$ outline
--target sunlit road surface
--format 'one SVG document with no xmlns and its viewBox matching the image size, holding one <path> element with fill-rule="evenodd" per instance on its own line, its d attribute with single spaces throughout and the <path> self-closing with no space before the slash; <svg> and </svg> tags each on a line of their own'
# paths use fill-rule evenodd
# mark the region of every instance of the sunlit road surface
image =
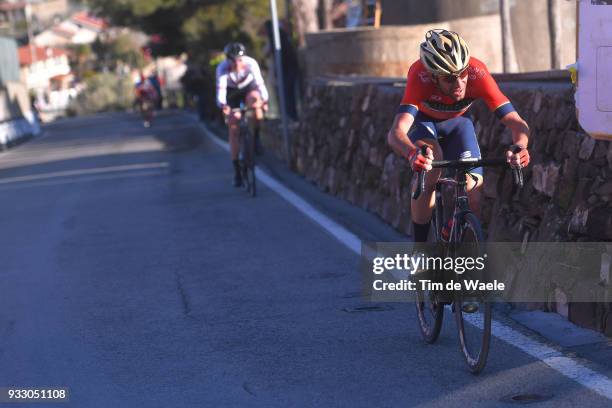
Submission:
<svg viewBox="0 0 612 408">
<path fill-rule="evenodd" d="M 357 256 L 275 193 L 261 185 L 259 198 L 249 199 L 244 191 L 232 188 L 228 154 L 205 137 L 192 117 L 179 113 L 166 113 L 146 130 L 134 115 L 110 114 L 61 122 L 47 128 L 45 136 L 0 155 L 0 387 L 70 387 L 70 402 L 56 406 L 103 407 L 348 406 L 352 407 L 415 406 L 487 407 L 505 405 L 509 396 L 534 393 L 553 397 L 536 405 L 541 407 L 586 406 L 609 407 L 612 402 L 564 376 L 506 343 L 494 338 L 487 368 L 479 377 L 469 375 L 459 352 L 453 320 L 448 317 L 438 344 L 424 345 L 417 330 L 413 305 L 393 304 L 388 311 L 352 313 L 343 310 L 362 305 Z"/>
</svg>

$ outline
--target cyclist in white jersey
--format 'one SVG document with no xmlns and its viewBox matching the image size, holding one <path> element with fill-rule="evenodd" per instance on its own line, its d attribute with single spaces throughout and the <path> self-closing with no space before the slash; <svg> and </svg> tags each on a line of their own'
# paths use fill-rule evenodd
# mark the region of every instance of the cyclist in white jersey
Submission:
<svg viewBox="0 0 612 408">
<path fill-rule="evenodd" d="M 239 146 L 239 125 L 241 117 L 241 113 L 232 109 L 239 108 L 242 102 L 248 108 L 254 109 L 254 117 L 255 123 L 253 123 L 255 141 L 257 148 L 259 144 L 259 135 L 260 123 L 263 118 L 263 112 L 267 110 L 268 94 L 258 63 L 253 58 L 246 56 L 245 47 L 239 43 L 229 43 L 224 50 L 226 58 L 216 69 L 217 89 L 217 104 L 222 110 L 228 124 L 231 157 L 235 173 L 234 180 L 234 186 L 239 187 L 242 183 L 238 162 Z"/>
</svg>

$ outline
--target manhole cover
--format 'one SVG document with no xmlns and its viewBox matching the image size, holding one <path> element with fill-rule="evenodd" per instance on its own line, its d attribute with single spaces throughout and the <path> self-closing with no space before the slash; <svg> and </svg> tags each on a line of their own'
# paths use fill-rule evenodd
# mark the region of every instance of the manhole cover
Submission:
<svg viewBox="0 0 612 408">
<path fill-rule="evenodd" d="M 521 394 L 517 394 L 508 396 L 503 398 L 502 401 L 509 403 L 528 404 L 542 402 L 551 399 L 552 395 L 548 394 L 530 393 L 525 393 Z"/>
<path fill-rule="evenodd" d="M 350 313 L 373 312 L 388 311 L 394 309 L 390 306 L 386 305 L 363 305 L 361 306 L 351 307 L 347 307 L 341 310 Z"/>
</svg>

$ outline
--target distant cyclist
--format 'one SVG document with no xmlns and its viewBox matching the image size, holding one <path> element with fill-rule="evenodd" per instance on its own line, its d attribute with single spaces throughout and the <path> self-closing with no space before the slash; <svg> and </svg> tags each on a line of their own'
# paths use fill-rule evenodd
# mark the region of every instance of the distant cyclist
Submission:
<svg viewBox="0 0 612 408">
<path fill-rule="evenodd" d="M 252 58 L 247 56 L 244 45 L 237 43 L 228 43 L 224 49 L 226 59 L 216 68 L 217 92 L 217 104 L 222 110 L 228 124 L 231 157 L 235 173 L 233 186 L 242 186 L 242 181 L 238 161 L 241 112 L 232 109 L 239 108 L 242 102 L 248 108 L 254 109 L 255 117 L 254 129 L 255 145 L 259 146 L 260 123 L 263 118 L 263 111 L 267 110 L 268 94 L 258 63 Z"/>
<path fill-rule="evenodd" d="M 507 161 L 513 165 L 527 166 L 531 160 L 527 149 L 529 133 L 528 125 L 518 114 L 506 96 L 502 93 L 483 62 L 471 56 L 467 43 L 455 32 L 437 29 L 428 31 L 420 48 L 420 60 L 413 63 L 409 70 L 404 96 L 388 136 L 388 142 L 396 153 L 408 159 L 414 172 L 428 171 L 425 181 L 425 192 L 416 200 L 410 200 L 415 242 L 426 242 L 435 201 L 433 191 L 441 172 L 438 168 L 432 172 L 432 160 L 455 160 L 465 158 L 482 158 L 472 121 L 467 112 L 473 101 L 482 98 L 489 108 L 512 133 L 513 143 L 522 149 L 517 153 L 506 152 Z M 475 215 L 480 216 L 480 196 L 483 180 L 483 168 L 477 168 L 472 171 L 477 183 L 468 176 L 469 202 Z M 428 146 L 426 156 L 421 153 L 421 146 Z"/>
<path fill-rule="evenodd" d="M 139 81 L 135 86 L 135 95 L 136 99 L 135 101 L 138 106 L 142 116 L 145 127 L 150 127 L 152 122 L 153 115 L 153 111 L 158 102 L 159 95 L 155 87 L 148 78 L 147 79 L 141 71 Z"/>
</svg>

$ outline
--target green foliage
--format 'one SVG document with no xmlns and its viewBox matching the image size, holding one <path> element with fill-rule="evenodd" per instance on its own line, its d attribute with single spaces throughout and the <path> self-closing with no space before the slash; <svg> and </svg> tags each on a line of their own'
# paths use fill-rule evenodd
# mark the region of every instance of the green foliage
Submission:
<svg viewBox="0 0 612 408">
<path fill-rule="evenodd" d="M 250 49 L 250 53 L 256 57 L 260 54 L 259 50 L 262 40 L 256 34 L 263 23 L 269 16 L 269 0 L 90 0 L 89 2 L 95 12 L 110 19 L 116 25 L 133 27 L 146 33 L 160 35 L 163 41 L 153 46 L 153 50 L 156 55 L 176 55 L 186 51 L 198 59 L 207 59 L 213 50 L 220 50 L 228 41 L 243 41 Z"/>
<path fill-rule="evenodd" d="M 92 48 L 89 44 L 78 44 L 76 45 L 71 45 L 66 47 L 70 50 L 70 60 L 72 71 L 78 76 L 76 77 L 82 78 L 83 74 L 92 67 L 93 63 L 94 56 Z"/>
<path fill-rule="evenodd" d="M 129 33 L 122 34 L 113 40 L 107 42 L 95 41 L 93 48 L 102 66 L 113 69 L 113 70 L 122 65 L 127 65 L 133 68 L 141 68 L 145 66 L 146 62 L 139 45 Z"/>
<path fill-rule="evenodd" d="M 134 98 L 134 86 L 130 78 L 126 76 L 120 76 L 110 73 L 99 73 L 87 78 L 86 83 L 86 87 L 71 104 L 69 107 L 69 113 L 75 115 L 79 115 L 116 110 L 124 110 L 132 106 Z"/>
</svg>

